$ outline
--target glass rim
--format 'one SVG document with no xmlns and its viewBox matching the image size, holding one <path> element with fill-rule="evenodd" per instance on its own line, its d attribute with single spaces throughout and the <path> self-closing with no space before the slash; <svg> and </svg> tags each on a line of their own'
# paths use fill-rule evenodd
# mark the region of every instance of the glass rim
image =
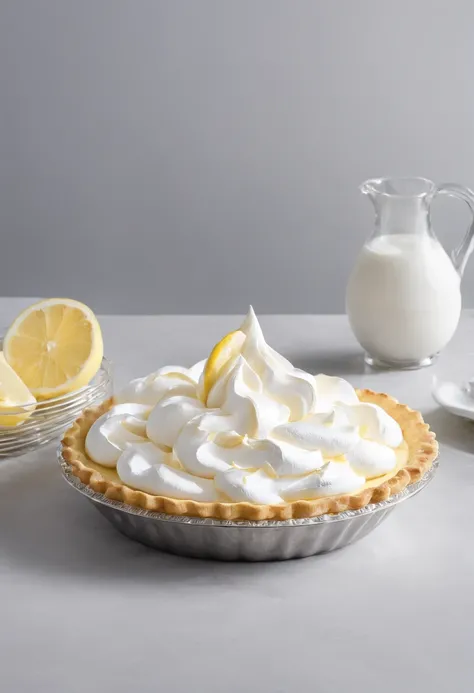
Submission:
<svg viewBox="0 0 474 693">
<path fill-rule="evenodd" d="M 388 197 L 409 199 L 412 198 L 422 198 L 435 193 L 437 188 L 436 184 L 428 178 L 415 176 L 387 176 L 369 179 L 365 181 L 360 185 L 360 189 L 363 194 L 371 194 Z M 401 192 L 396 190 L 396 183 L 402 186 L 412 184 L 414 187 L 418 185 L 423 190 L 407 192 Z M 389 188 L 384 190 L 383 186 Z"/>
</svg>

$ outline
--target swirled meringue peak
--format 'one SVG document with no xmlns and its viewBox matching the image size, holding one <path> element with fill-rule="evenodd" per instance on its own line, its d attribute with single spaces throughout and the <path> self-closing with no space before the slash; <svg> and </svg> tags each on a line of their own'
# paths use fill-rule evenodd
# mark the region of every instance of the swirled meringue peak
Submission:
<svg viewBox="0 0 474 693">
<path fill-rule="evenodd" d="M 131 381 L 117 396 L 115 405 L 92 425 L 86 440 L 87 453 L 95 463 L 116 469 L 118 476 L 125 484 L 148 493 L 181 499 L 278 505 L 294 501 L 356 492 L 397 468 L 404 445 L 402 432 L 397 422 L 377 405 L 360 402 L 355 389 L 344 379 L 321 374 L 314 376 L 295 367 L 267 344 L 254 311 L 251 307 L 240 328 L 227 336 L 212 349 L 211 356 L 188 369 L 177 366 L 164 367 L 148 376 Z"/>
</svg>

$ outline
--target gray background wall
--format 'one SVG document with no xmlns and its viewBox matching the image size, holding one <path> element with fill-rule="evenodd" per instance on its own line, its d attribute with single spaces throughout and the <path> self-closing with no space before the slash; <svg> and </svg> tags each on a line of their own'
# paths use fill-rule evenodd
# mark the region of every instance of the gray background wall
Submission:
<svg viewBox="0 0 474 693">
<path fill-rule="evenodd" d="M 474 185 L 474 3 L 470 0 L 331 0 L 0 0 L 0 295 L 68 295 L 87 301 L 100 312 L 244 312 L 249 301 L 261 312 L 344 312 L 344 284 L 357 252 L 373 222 L 368 202 L 359 197 L 357 183 L 375 175 L 410 174 Z M 459 240 L 468 215 L 459 202 L 437 201 L 433 220 L 447 246 Z M 465 305 L 474 305 L 474 265 L 465 277 Z"/>
</svg>

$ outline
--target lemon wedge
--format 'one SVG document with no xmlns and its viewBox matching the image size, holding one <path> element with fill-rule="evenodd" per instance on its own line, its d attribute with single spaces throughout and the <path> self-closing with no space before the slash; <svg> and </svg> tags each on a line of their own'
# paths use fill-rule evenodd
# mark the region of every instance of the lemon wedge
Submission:
<svg viewBox="0 0 474 693">
<path fill-rule="evenodd" d="M 219 342 L 213 348 L 210 355 L 205 364 L 203 375 L 203 389 L 202 396 L 205 403 L 210 391 L 218 379 L 224 368 L 229 362 L 240 354 L 246 336 L 242 331 L 238 330 L 228 334 Z"/>
<path fill-rule="evenodd" d="M 34 410 L 36 401 L 35 398 L 21 379 L 6 361 L 3 352 L 0 352 L 0 426 L 14 427 L 21 423 L 30 416 Z"/>
<path fill-rule="evenodd" d="M 103 344 L 100 326 L 92 310 L 82 303 L 69 299 L 48 299 L 30 306 L 17 317 L 6 334 L 3 344 L 4 355 L 8 363 L 38 400 L 47 399 L 73 392 L 88 384 L 98 370 L 103 356 Z"/>
</svg>

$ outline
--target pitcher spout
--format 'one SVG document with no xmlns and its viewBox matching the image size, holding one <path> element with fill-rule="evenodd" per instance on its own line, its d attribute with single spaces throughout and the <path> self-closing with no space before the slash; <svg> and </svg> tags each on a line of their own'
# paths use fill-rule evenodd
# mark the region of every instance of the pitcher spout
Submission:
<svg viewBox="0 0 474 693">
<path fill-rule="evenodd" d="M 430 234 L 429 223 L 429 206 L 436 187 L 432 181 L 424 178 L 375 178 L 366 181 L 360 185 L 360 191 L 369 198 L 374 206 L 376 215 L 374 235 L 401 234 L 417 235 Z"/>
</svg>

